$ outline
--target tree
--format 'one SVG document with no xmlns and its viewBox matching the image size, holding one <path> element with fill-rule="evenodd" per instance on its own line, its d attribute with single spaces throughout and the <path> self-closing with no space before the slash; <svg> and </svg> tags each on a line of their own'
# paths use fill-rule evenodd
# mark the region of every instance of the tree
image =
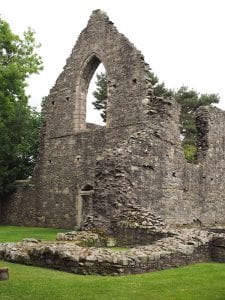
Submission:
<svg viewBox="0 0 225 300">
<path fill-rule="evenodd" d="M 96 100 L 93 102 L 91 103 L 93 104 L 95 109 L 100 110 L 101 112 L 100 114 L 104 122 L 106 122 L 106 116 L 107 98 L 107 81 L 105 73 L 99 73 L 101 74 L 97 74 L 96 89 L 97 90 L 93 92 L 93 94 Z"/>
<path fill-rule="evenodd" d="M 37 152 L 37 142 L 38 128 L 40 124 L 40 114 L 35 111 L 28 106 L 28 97 L 25 90 L 27 84 L 27 80 L 31 74 L 39 73 L 42 68 L 42 61 L 36 50 L 40 45 L 36 45 L 34 33 L 30 28 L 24 33 L 22 38 L 12 32 L 8 23 L 0 18 L 0 146 L 0 199 L 13 190 L 15 179 L 24 179 L 31 175 L 35 157 Z"/>
<path fill-rule="evenodd" d="M 180 118 L 181 126 L 181 133 L 183 136 L 183 145 L 191 145 L 194 147 L 183 147 L 185 148 L 193 150 L 196 143 L 196 134 L 197 132 L 195 118 L 195 113 L 198 107 L 205 105 L 210 105 L 219 102 L 219 96 L 216 94 L 201 94 L 196 91 L 185 86 L 180 87 L 178 90 L 173 90 L 166 88 L 164 82 L 160 83 L 157 76 L 153 72 L 149 72 L 149 76 L 151 80 L 154 95 L 157 96 L 170 97 L 174 97 L 181 106 L 181 114 Z M 188 156 L 190 157 L 190 152 Z"/>
<path fill-rule="evenodd" d="M 169 97 L 174 96 L 174 94 L 173 90 L 169 89 L 166 88 L 164 82 L 159 83 L 159 79 L 158 78 L 154 73 L 149 71 L 148 74 L 149 77 L 152 85 L 154 95 L 160 97 Z"/>
<path fill-rule="evenodd" d="M 195 118 L 195 113 L 198 107 L 204 105 L 210 105 L 219 102 L 219 96 L 216 94 L 201 94 L 196 91 L 185 86 L 180 87 L 178 90 L 173 90 L 166 88 L 164 82 L 160 83 L 158 78 L 153 72 L 149 72 L 148 74 L 151 81 L 153 92 L 155 96 L 174 97 L 181 106 L 181 115 L 180 119 L 181 127 L 181 133 L 183 137 L 183 141 L 182 142 L 185 155 L 188 162 L 194 162 L 196 158 L 196 134 L 197 132 Z M 97 89 L 93 94 L 96 99 L 93 103 L 95 109 L 99 109 L 102 111 L 101 116 L 104 116 L 103 120 L 105 121 L 106 117 L 105 113 L 107 102 L 107 83 L 106 76 L 103 72 L 99 75 L 97 75 L 97 79 L 96 83 Z"/>
<path fill-rule="evenodd" d="M 196 91 L 185 86 L 183 86 L 174 92 L 174 96 L 177 101 L 177 102 L 181 104 L 181 132 L 184 137 L 183 144 L 195 145 L 196 143 L 196 134 L 197 132 L 195 118 L 195 113 L 198 108 L 199 107 L 205 105 L 209 105 L 220 102 L 219 101 L 219 96 L 216 94 L 201 94 Z"/>
</svg>

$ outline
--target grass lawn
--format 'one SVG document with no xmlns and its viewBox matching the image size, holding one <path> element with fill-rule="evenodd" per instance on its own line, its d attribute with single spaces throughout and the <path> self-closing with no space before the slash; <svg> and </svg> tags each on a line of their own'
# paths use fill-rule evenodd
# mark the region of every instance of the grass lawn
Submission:
<svg viewBox="0 0 225 300">
<path fill-rule="evenodd" d="M 25 299 L 40 300 L 61 300 L 65 299 L 86 300 L 168 300 L 213 300 L 217 299 L 221 300 L 225 300 L 225 264 L 209 263 L 200 264 L 163 271 L 143 274 L 117 277 L 89 276 L 76 275 L 53 270 L 10 263 L 4 261 L 0 261 L 0 267 L 8 267 L 10 276 L 9 281 L 0 281 L 0 300 L 21 300 Z M 47 240 L 54 240 L 57 232 L 65 230 L 58 229 L 36 228 L 8 226 L 0 226 L 0 241 L 4 242 L 9 241 L 17 241 L 27 237 L 34 237 Z"/>
<path fill-rule="evenodd" d="M 0 281 L 0 300 L 7 300 L 27 299 L 38 300 L 61 300 L 65 299 L 86 300 L 137 300 L 141 299 L 152 300 L 206 300 L 225 299 L 225 264 L 207 263 L 163 271 L 143 274 L 118 277 L 87 276 L 77 275 L 41 268 L 16 264 L 8 263 L 0 261 L 0 266 L 5 266 L 9 268 L 10 272 L 10 279 L 7 281 Z"/>
<path fill-rule="evenodd" d="M 13 226 L 0 226 L 0 243 L 5 242 L 15 242 L 20 241 L 24 238 L 34 238 L 44 240 L 55 240 L 56 238 L 56 234 L 59 232 L 65 232 L 70 230 L 66 229 L 68 230 L 62 229 L 43 228 L 33 227 Z"/>
</svg>

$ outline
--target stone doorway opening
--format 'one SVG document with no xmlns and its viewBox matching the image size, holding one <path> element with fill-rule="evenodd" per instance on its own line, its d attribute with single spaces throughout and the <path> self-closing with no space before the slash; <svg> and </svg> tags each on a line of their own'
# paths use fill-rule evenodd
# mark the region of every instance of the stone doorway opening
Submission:
<svg viewBox="0 0 225 300">
<path fill-rule="evenodd" d="M 93 203 L 92 199 L 93 191 L 93 186 L 89 184 L 87 184 L 80 190 L 77 203 L 77 227 L 78 229 L 82 229 L 84 222 L 84 221 L 89 214 L 89 216 L 93 215 Z"/>
</svg>

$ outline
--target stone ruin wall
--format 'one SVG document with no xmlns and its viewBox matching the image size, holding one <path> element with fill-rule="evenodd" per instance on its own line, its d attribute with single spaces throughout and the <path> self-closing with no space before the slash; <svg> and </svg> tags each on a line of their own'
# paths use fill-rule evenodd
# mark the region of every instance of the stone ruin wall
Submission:
<svg viewBox="0 0 225 300">
<path fill-rule="evenodd" d="M 207 222 L 207 220 L 211 220 L 218 224 L 224 223 L 225 199 L 225 194 L 224 190 L 225 182 L 225 136 L 224 132 L 225 126 L 225 112 L 217 108 L 209 107 L 201 107 L 197 114 L 197 120 L 199 139 L 198 148 L 199 146 L 199 184 L 200 188 L 199 195 L 199 205 L 201 208 L 201 218 L 203 222 Z"/>
<path fill-rule="evenodd" d="M 45 123 L 42 129 L 39 158 L 34 175 L 34 187 L 20 187 L 14 196 L 2 205 L 2 223 L 72 228 L 83 225 L 86 217 L 91 215 L 93 224 L 102 227 L 109 227 L 112 219 L 123 208 L 131 204 L 138 204 L 161 216 L 170 224 L 189 224 L 194 222 L 207 224 L 224 223 L 224 193 L 223 188 L 225 181 L 224 170 L 225 166 L 224 157 L 225 152 L 224 137 L 225 113 L 216 108 L 200 108 L 197 114 L 198 140 L 198 164 L 188 164 L 184 158 L 179 134 L 179 105 L 172 99 L 157 98 L 153 94 L 147 76 L 148 66 L 145 62 L 142 54 L 119 32 L 105 14 L 100 11 L 94 11 L 86 28 L 82 31 L 62 72 L 50 92 L 45 106 Z M 108 89 L 107 122 L 106 127 L 86 125 L 86 96 L 90 80 L 100 62 L 104 64 L 107 73 Z"/>
<path fill-rule="evenodd" d="M 216 233 L 195 229 L 184 229 L 174 231 L 174 236 L 166 237 L 157 241 L 151 245 L 135 247 L 122 251 L 117 251 L 99 247 L 81 246 L 76 239 L 71 242 L 67 242 L 61 239 L 56 242 L 42 242 L 34 239 L 26 238 L 22 242 L 14 243 L 0 243 L 0 258 L 4 260 L 23 264 L 55 269 L 77 274 L 88 275 L 92 274 L 111 275 L 120 275 L 141 273 L 172 268 L 180 266 L 185 266 L 189 264 L 205 262 L 225 262 L 225 237 L 224 233 Z M 96 234 L 86 232 L 89 243 L 91 236 L 96 242 Z M 75 235 L 79 235 L 79 233 L 84 236 L 84 232 L 77 232 L 76 230 Z"/>
</svg>

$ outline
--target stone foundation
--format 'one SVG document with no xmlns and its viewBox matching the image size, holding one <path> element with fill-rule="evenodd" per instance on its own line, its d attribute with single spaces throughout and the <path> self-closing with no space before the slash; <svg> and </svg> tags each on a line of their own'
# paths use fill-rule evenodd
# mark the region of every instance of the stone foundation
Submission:
<svg viewBox="0 0 225 300">
<path fill-rule="evenodd" d="M 216 261 L 225 262 L 225 235 L 212 233 L 205 231 L 193 229 L 184 229 L 180 230 L 174 230 L 174 237 L 169 237 L 159 240 L 152 245 L 136 247 L 125 251 L 113 251 L 109 249 L 90 247 L 81 247 L 72 242 L 67 242 L 63 241 L 57 242 L 41 242 L 29 240 L 18 243 L 10 243 L 0 244 L 0 258 L 9 261 L 31 265 L 52 268 L 78 274 L 91 274 L 112 275 L 133 274 L 165 269 L 186 265 L 199 262 Z"/>
</svg>

